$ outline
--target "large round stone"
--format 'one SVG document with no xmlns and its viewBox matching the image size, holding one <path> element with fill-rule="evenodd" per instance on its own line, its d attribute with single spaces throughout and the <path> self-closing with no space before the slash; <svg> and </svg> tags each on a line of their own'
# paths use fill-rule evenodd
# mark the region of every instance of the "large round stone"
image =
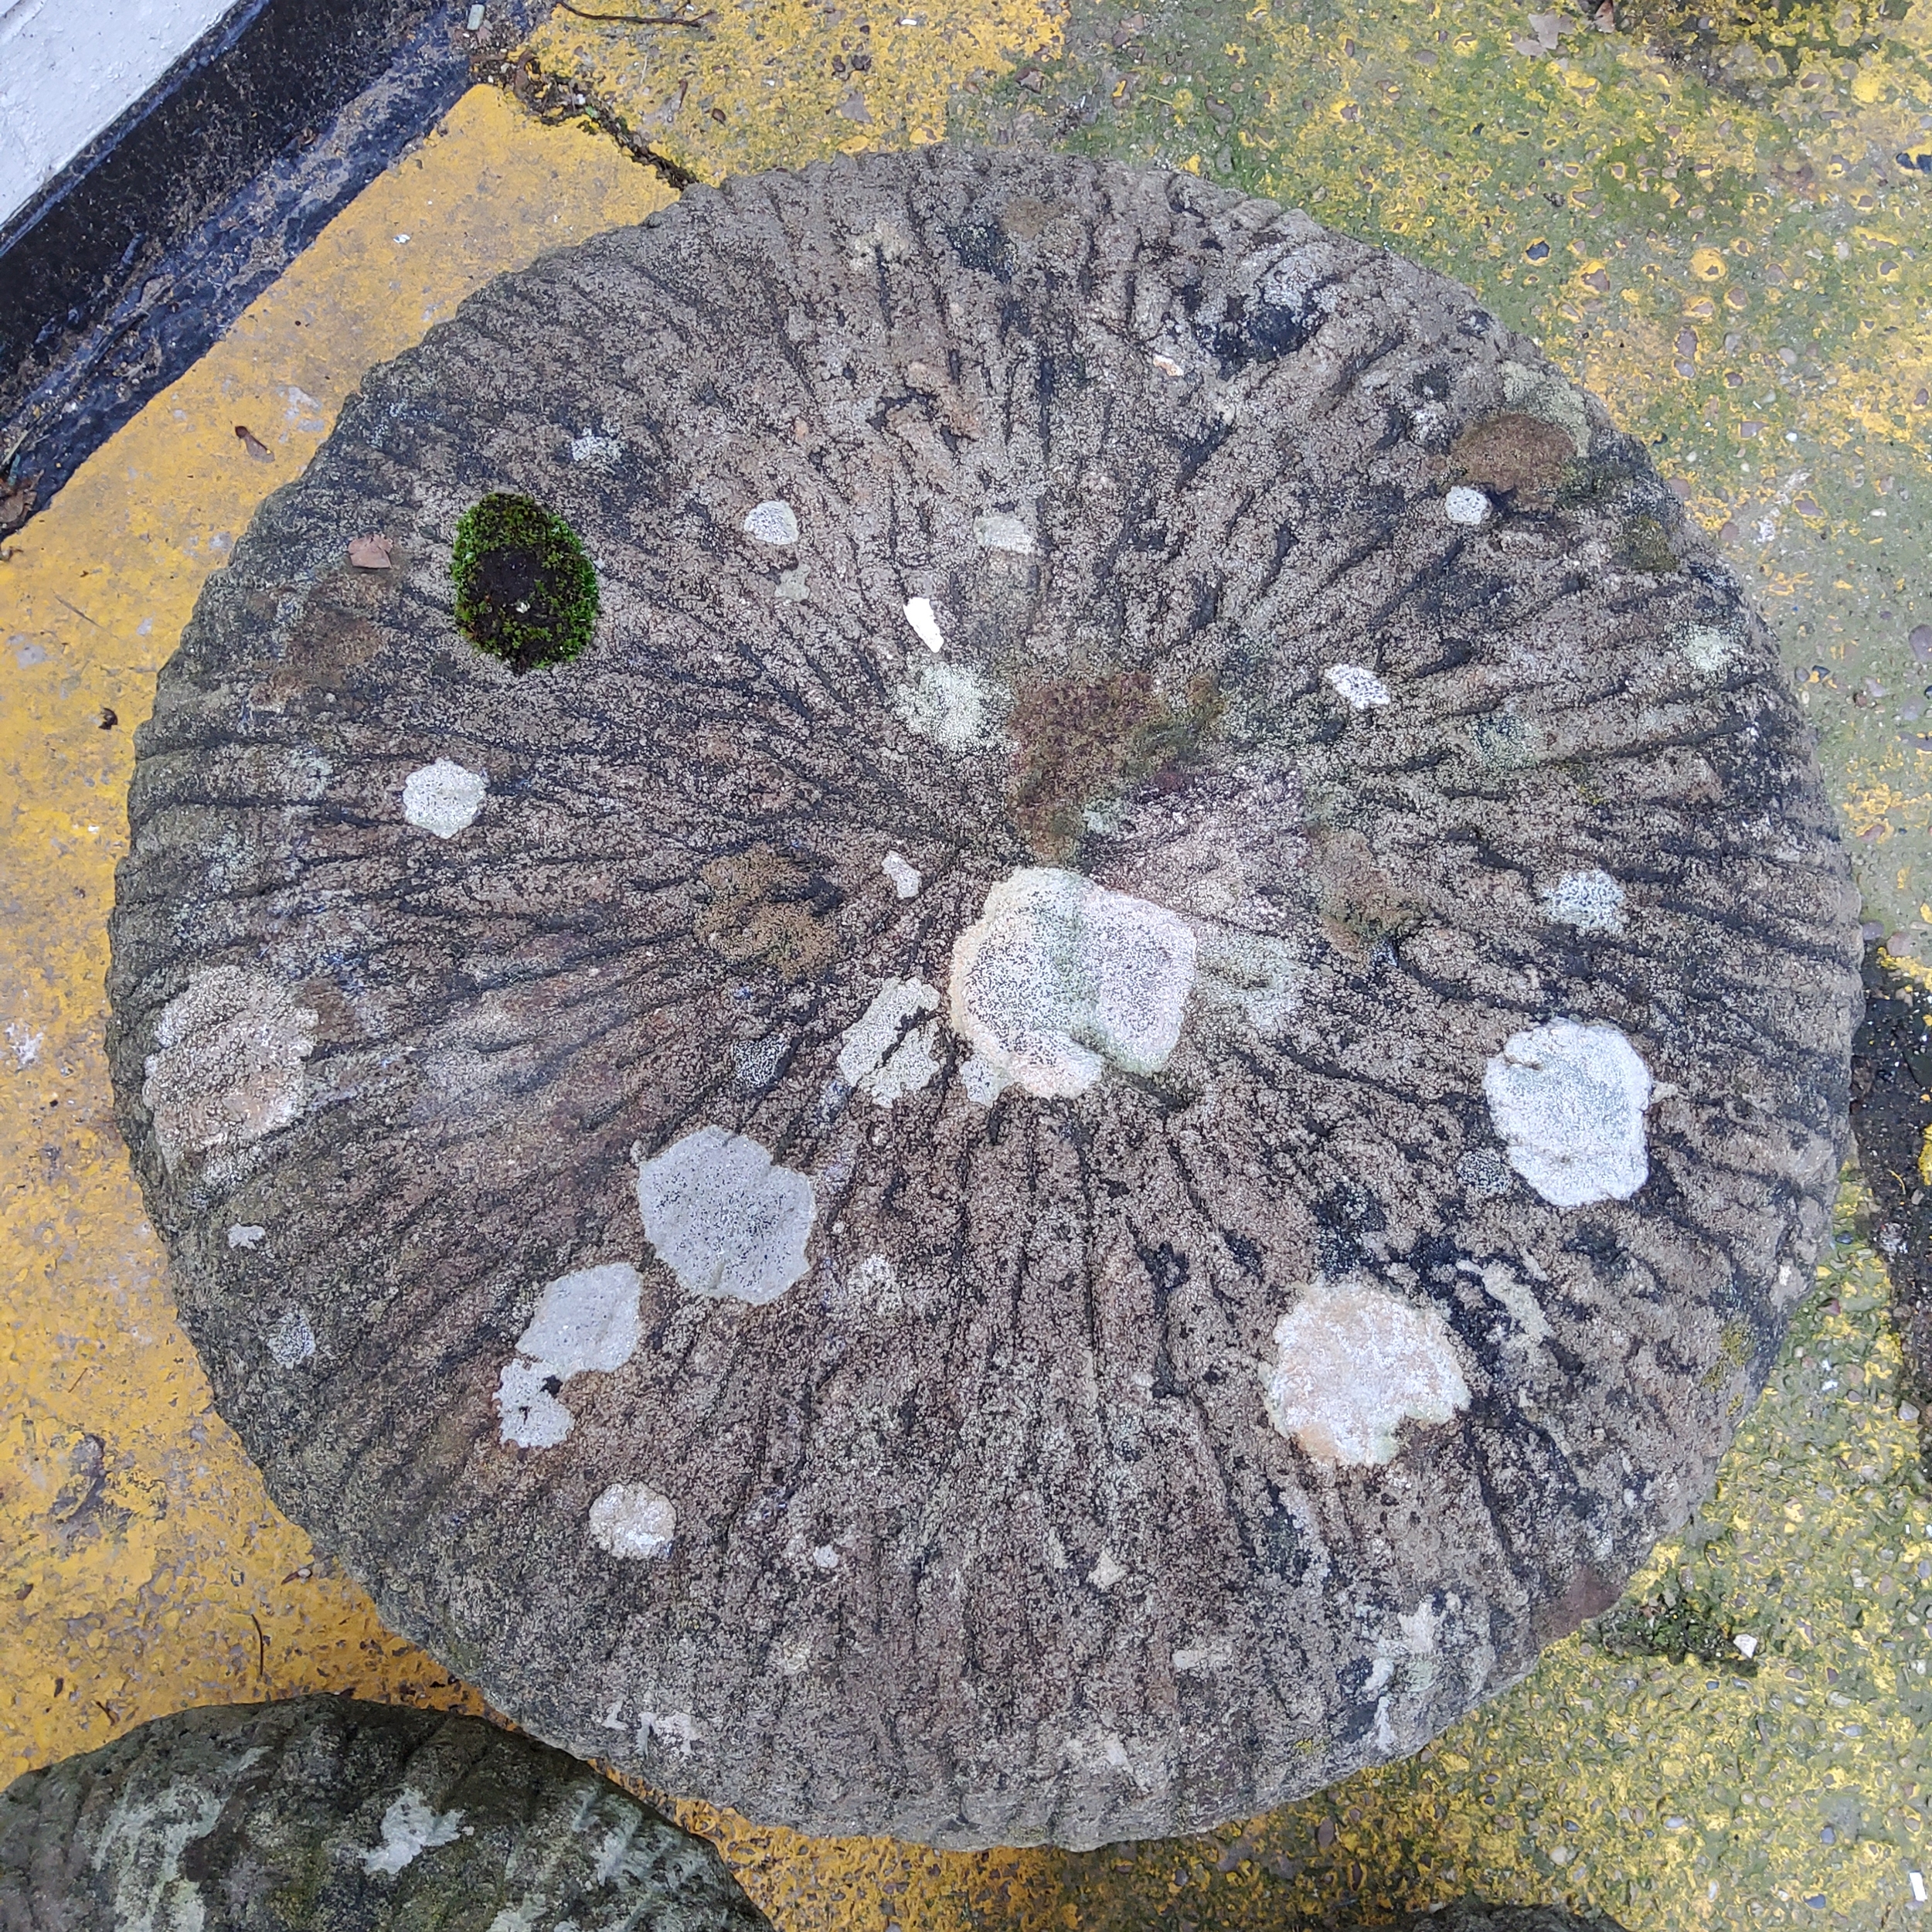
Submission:
<svg viewBox="0 0 1932 1932">
<path fill-rule="evenodd" d="M 107 1747 L 21 1776 L 0 1795 L 0 1932 L 769 1932 L 713 1849 L 565 1755 L 478 1719 L 315 1696 L 274 1704 L 196 1709 L 145 1724 Z"/>
<path fill-rule="evenodd" d="M 1632 440 L 1455 284 L 1286 213 L 1174 175 L 937 149 L 734 183 L 495 284 L 366 386 L 306 475 L 272 499 L 202 599 L 143 733 L 114 935 L 112 1049 L 121 1116 L 218 1399 L 287 1511 L 371 1588 L 384 1614 L 542 1736 L 806 1831 L 1077 1845 L 1208 1827 L 1414 1749 L 1597 1610 L 1702 1491 L 1804 1287 L 1842 1149 L 1858 943 L 1852 896 L 1799 716 L 1763 624 Z M 473 505 L 526 497 L 582 539 L 600 606 L 583 655 L 521 674 L 458 630 L 451 556 L 519 617 L 583 611 L 566 531 L 545 565 L 478 556 Z"/>
</svg>

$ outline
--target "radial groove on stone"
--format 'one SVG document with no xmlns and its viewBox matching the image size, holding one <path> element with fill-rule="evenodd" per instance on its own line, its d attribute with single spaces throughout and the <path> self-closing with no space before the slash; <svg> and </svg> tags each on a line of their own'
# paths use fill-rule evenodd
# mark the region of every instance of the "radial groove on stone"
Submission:
<svg viewBox="0 0 1932 1932">
<path fill-rule="evenodd" d="M 713 1849 L 564 1754 L 475 1719 L 316 1696 L 275 1703 L 195 1710 L 150 1722 L 107 1747 L 22 1775 L 0 1795 L 0 1932 L 401 1932 L 416 1927 L 464 1932 L 763 1932 L 766 1927 Z"/>
<path fill-rule="evenodd" d="M 304 478 L 272 498 L 202 600 L 142 736 L 114 928 L 113 1054 L 121 1117 L 218 1399 L 290 1512 L 369 1585 L 384 1613 L 542 1736 L 767 1820 L 947 1842 L 1096 1842 L 1208 1827 L 1415 1748 L 1597 1608 L 1703 1488 L 1804 1286 L 1841 1150 L 1857 944 L 1850 891 L 1798 714 L 1762 623 L 1634 444 L 1454 284 L 1283 212 L 1175 175 L 938 149 L 733 183 L 495 284 L 366 386 Z M 448 566 L 456 519 L 490 492 L 523 494 L 568 521 L 602 572 L 597 634 L 576 661 L 514 678 L 452 627 Z M 313 1025 L 277 1061 L 277 1107 L 168 1086 L 157 1032 L 196 975 L 236 968 Z M 487 807 L 447 841 L 406 821 L 404 781 L 440 758 L 479 776 Z M 391 571 L 349 568 L 349 533 L 389 536 Z M 1560 917 L 1580 877 L 1615 918 Z"/>
</svg>

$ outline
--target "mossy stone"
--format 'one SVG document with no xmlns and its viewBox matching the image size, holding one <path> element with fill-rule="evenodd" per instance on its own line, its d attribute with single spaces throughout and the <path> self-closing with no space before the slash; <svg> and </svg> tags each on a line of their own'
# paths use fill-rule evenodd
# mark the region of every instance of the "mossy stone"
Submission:
<svg viewBox="0 0 1932 1932">
<path fill-rule="evenodd" d="M 472 1717 L 318 1696 L 272 1703 L 192 1710 L 146 1723 L 104 1747 L 24 1774 L 0 1794 L 0 1932 L 121 1932 L 134 1927 L 232 1932 L 619 1932 L 645 1923 L 657 1932 L 769 1932 L 715 1851 L 585 1765 L 534 1740 Z"/>
<path fill-rule="evenodd" d="M 590 642 L 600 604 L 593 562 L 567 523 L 526 496 L 498 492 L 486 496 L 463 514 L 457 522 L 451 563 L 457 624 L 479 648 L 504 661 L 519 675 L 577 657 Z"/>
</svg>

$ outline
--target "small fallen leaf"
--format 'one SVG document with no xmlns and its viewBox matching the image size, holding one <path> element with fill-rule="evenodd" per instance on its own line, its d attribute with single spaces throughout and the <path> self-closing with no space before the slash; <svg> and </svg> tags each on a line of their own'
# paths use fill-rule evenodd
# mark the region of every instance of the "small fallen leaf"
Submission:
<svg viewBox="0 0 1932 1932">
<path fill-rule="evenodd" d="M 391 540 L 380 535 L 370 535 L 352 539 L 349 546 L 349 559 L 352 566 L 363 569 L 386 570 L 390 567 L 393 549 Z"/>
<path fill-rule="evenodd" d="M 269 448 L 245 425 L 238 423 L 234 426 L 234 434 L 237 440 L 241 442 L 250 457 L 260 461 L 273 461 Z"/>
<path fill-rule="evenodd" d="M 24 525 L 36 508 L 36 478 L 27 478 L 10 487 L 0 485 L 0 534 L 8 533 Z"/>
</svg>

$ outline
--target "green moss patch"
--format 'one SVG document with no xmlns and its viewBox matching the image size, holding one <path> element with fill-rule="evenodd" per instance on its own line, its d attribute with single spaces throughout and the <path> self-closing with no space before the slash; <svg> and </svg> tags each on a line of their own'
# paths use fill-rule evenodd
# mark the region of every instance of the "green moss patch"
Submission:
<svg viewBox="0 0 1932 1932">
<path fill-rule="evenodd" d="M 573 658 L 590 642 L 600 606 L 594 569 L 580 542 L 566 522 L 527 497 L 494 492 L 463 513 L 457 523 L 452 562 L 457 624 L 478 648 L 507 663 L 519 675 Z"/>
</svg>

